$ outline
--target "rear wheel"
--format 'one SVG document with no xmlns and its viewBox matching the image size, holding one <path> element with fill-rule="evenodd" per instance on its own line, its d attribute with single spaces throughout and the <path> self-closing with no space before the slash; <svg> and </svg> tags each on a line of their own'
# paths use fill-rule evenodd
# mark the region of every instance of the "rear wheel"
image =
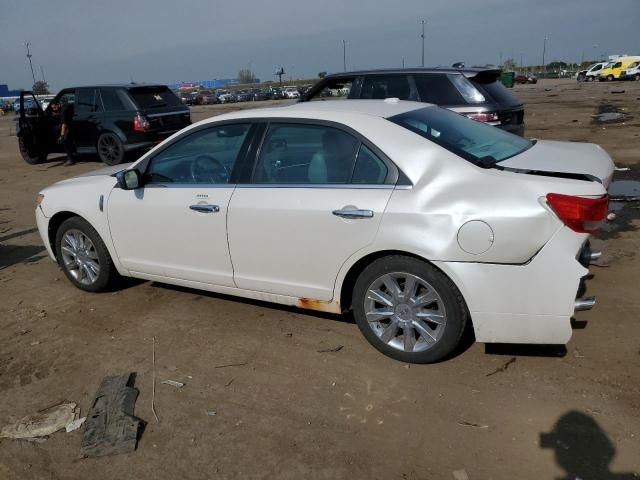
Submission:
<svg viewBox="0 0 640 480">
<path fill-rule="evenodd" d="M 79 217 L 71 217 L 63 222 L 56 233 L 55 245 L 57 260 L 69 280 L 77 287 L 85 291 L 96 292 L 103 291 L 118 278 L 118 274 L 107 249 L 101 238 L 94 228 L 85 220 Z"/>
<path fill-rule="evenodd" d="M 27 163 L 32 165 L 45 162 L 47 157 L 47 153 L 39 151 L 34 147 L 26 142 L 23 136 L 18 136 L 19 149 L 22 157 Z"/>
<path fill-rule="evenodd" d="M 635 74 L 634 79 L 636 81 L 640 81 L 640 72 L 639 74 Z"/>
<path fill-rule="evenodd" d="M 388 256 L 375 261 L 361 273 L 354 287 L 352 304 L 356 321 L 365 338 L 378 350 L 391 358 L 410 363 L 431 363 L 442 359 L 451 353 L 459 342 L 467 322 L 467 310 L 461 295 L 453 283 L 441 272 L 425 262 L 406 256 Z"/>
<path fill-rule="evenodd" d="M 584 82 L 586 80 L 586 76 L 583 74 L 579 74 L 577 78 L 577 81 L 580 82 Z"/>
<path fill-rule="evenodd" d="M 101 161 L 110 166 L 120 164 L 123 160 L 125 156 L 124 146 L 116 134 L 108 132 L 100 135 L 97 145 L 98 154 Z"/>
<path fill-rule="evenodd" d="M 614 76 L 610 74 L 611 75 L 609 75 L 606 77 L 607 81 L 612 81 L 614 80 Z"/>
</svg>

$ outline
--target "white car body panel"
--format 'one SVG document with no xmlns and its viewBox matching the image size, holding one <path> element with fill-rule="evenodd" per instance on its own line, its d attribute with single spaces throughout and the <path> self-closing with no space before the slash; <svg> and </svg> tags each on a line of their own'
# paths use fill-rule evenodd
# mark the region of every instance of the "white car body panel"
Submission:
<svg viewBox="0 0 640 480">
<path fill-rule="evenodd" d="M 194 128 L 231 119 L 284 118 L 323 120 L 339 123 L 357 131 L 390 157 L 412 184 L 398 187 L 352 188 L 348 185 L 331 188 L 302 188 L 295 186 L 226 185 L 222 187 L 144 188 L 133 191 L 120 191 L 111 175 L 124 166 L 114 167 L 60 182 L 43 190 L 44 199 L 36 214 L 39 231 L 50 255 L 49 223 L 55 214 L 69 212 L 83 217 L 99 232 L 120 274 L 206 290 L 339 314 L 344 283 L 351 268 L 362 258 L 382 252 L 402 252 L 425 259 L 443 271 L 459 289 L 469 309 L 478 342 L 566 343 L 571 334 L 570 324 L 578 284 L 587 271 L 575 258 L 589 235 L 576 233 L 565 226 L 545 202 L 548 193 L 595 197 L 604 195 L 613 172 L 613 162 L 601 148 L 590 144 L 540 141 L 528 150 L 499 164 L 508 170 L 482 169 L 384 118 L 426 106 L 409 102 L 347 100 L 339 102 L 313 102 L 281 108 L 245 110 L 209 119 L 184 129 L 143 156 L 133 167 L 153 156 L 164 144 Z M 347 205 L 374 211 L 373 219 L 344 220 L 330 213 Z M 568 177 L 524 174 L 533 171 L 586 174 L 603 181 L 579 181 Z M 220 205 L 220 212 L 207 216 L 190 210 L 188 206 L 199 201 Z M 476 245 L 487 245 L 484 251 L 473 251 Z M 481 228 L 465 228 L 470 223 Z"/>
</svg>

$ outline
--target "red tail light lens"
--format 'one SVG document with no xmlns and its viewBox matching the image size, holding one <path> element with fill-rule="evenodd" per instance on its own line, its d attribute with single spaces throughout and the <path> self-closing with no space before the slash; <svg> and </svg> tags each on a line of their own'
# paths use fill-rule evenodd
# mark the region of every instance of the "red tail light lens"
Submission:
<svg viewBox="0 0 640 480">
<path fill-rule="evenodd" d="M 499 121 L 499 118 L 497 113 L 493 112 L 486 112 L 484 113 L 476 113 L 466 114 L 467 117 L 474 120 L 481 122 L 492 122 Z"/>
<path fill-rule="evenodd" d="M 597 198 L 586 198 L 578 196 L 573 196 L 555 193 L 549 193 L 546 197 L 548 203 L 560 219 L 571 229 L 579 233 L 591 233 L 595 231 L 606 218 L 608 213 L 608 195 Z"/>
<path fill-rule="evenodd" d="M 142 132 L 146 131 L 150 128 L 150 124 L 148 120 L 144 117 L 139 114 L 134 117 L 134 131 Z"/>
</svg>

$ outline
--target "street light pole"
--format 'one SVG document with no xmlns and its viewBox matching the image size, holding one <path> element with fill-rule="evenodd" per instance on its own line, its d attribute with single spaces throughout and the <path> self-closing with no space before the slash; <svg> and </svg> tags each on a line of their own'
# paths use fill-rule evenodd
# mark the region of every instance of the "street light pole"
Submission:
<svg viewBox="0 0 640 480">
<path fill-rule="evenodd" d="M 36 81 L 34 72 L 32 64 L 32 59 L 31 61 L 32 56 L 30 53 L 30 42 L 27 42 L 25 45 L 27 50 L 27 54 L 26 57 L 28 58 L 32 75 L 33 81 L 34 86 L 36 82 Z"/>
<path fill-rule="evenodd" d="M 542 61 L 542 65 L 543 73 L 546 73 L 545 64 L 546 45 L 546 43 L 548 39 L 547 37 L 544 37 L 543 44 Z"/>
<path fill-rule="evenodd" d="M 425 43 L 425 21 L 423 20 L 421 21 L 422 27 L 422 31 L 421 35 L 422 45 L 421 66 L 424 67 L 424 63 Z"/>
<path fill-rule="evenodd" d="M 343 38 L 343 71 L 346 72 L 346 42 Z"/>
</svg>

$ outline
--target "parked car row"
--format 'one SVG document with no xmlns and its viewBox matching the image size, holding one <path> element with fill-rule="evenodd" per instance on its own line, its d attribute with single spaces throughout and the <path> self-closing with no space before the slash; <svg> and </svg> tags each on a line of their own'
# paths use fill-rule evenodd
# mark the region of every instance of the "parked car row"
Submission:
<svg viewBox="0 0 640 480">
<path fill-rule="evenodd" d="M 587 69 L 578 72 L 576 78 L 578 82 L 593 81 L 636 80 L 640 80 L 640 56 L 628 56 L 624 57 L 619 57 L 613 60 L 606 62 L 599 62 L 592 65 Z"/>
</svg>

